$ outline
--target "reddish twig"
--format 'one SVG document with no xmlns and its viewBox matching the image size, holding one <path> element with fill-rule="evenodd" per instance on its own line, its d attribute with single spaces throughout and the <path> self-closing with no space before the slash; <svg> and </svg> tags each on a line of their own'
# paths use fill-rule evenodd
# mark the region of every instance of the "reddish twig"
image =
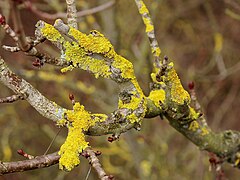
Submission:
<svg viewBox="0 0 240 180">
<path fill-rule="evenodd" d="M 34 159 L 35 157 L 29 154 L 28 154 L 21 149 L 17 150 L 17 153 L 22 156 L 28 159 Z"/>
</svg>

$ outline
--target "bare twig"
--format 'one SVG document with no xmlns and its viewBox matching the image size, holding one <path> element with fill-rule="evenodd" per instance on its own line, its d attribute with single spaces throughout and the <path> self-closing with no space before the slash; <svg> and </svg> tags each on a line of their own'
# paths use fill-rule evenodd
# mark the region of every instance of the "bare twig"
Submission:
<svg viewBox="0 0 240 180">
<path fill-rule="evenodd" d="M 66 19 L 67 17 L 67 15 L 68 14 L 59 12 L 60 13 L 51 14 L 38 10 L 36 6 L 29 1 L 24 1 L 25 6 L 31 11 L 42 18 L 52 20 L 59 19 L 57 18 Z M 90 9 L 83 10 L 76 13 L 78 18 L 92 14 L 103 11 L 104 10 L 114 5 L 115 4 L 115 0 L 114 0 L 107 2 L 101 5 L 94 7 Z"/>
<path fill-rule="evenodd" d="M 35 157 L 34 156 L 29 154 L 25 152 L 21 149 L 20 149 L 16 151 L 18 152 L 17 153 L 22 156 L 28 159 L 34 159 Z"/>
<path fill-rule="evenodd" d="M 26 43 L 28 43 L 28 48 L 24 50 L 24 49 L 20 48 L 24 45 L 21 45 L 20 40 L 20 35 L 19 37 L 12 28 L 6 23 L 5 18 L 4 16 L 0 14 L 0 23 L 1 25 L 4 29 L 7 34 L 15 41 L 16 45 L 17 46 L 9 46 L 3 45 L 2 48 L 10 52 L 17 52 L 21 51 L 25 52 L 25 54 L 29 56 L 33 56 L 39 59 L 40 60 L 42 65 L 45 63 L 46 63 L 58 66 L 65 66 L 69 64 L 62 58 L 57 58 L 51 57 L 48 55 L 40 52 L 34 47 L 43 41 L 45 40 L 43 39 L 33 39 L 29 37 L 26 37 Z M 25 44 L 25 41 L 24 42 Z"/>
<path fill-rule="evenodd" d="M 0 15 L 0 23 L 3 28 L 8 35 L 17 43 L 19 39 L 18 38 L 18 37 L 15 32 L 16 31 L 13 31 L 11 27 L 6 23 L 5 16 L 4 17 L 1 13 Z"/>
<path fill-rule="evenodd" d="M 68 25 L 76 29 L 78 29 L 77 20 L 77 16 L 76 12 L 77 13 L 75 0 L 66 0 L 67 8 L 67 21 Z"/>
<path fill-rule="evenodd" d="M 23 100 L 26 99 L 26 96 L 22 94 L 16 94 L 18 95 L 7 96 L 9 97 L 0 98 L 0 103 L 12 103 L 19 100 Z"/>
<path fill-rule="evenodd" d="M 48 167 L 58 163 L 60 157 L 57 152 L 51 154 L 40 156 L 38 156 L 32 159 L 28 160 L 19 161 L 15 162 L 0 162 L 0 175 L 12 173 L 16 172 L 20 172 L 30 170 L 42 168 Z"/>
<path fill-rule="evenodd" d="M 26 37 L 23 26 L 21 19 L 20 13 L 18 7 L 17 8 L 18 2 L 16 1 L 11 1 L 12 17 L 15 31 L 18 37 L 18 39 L 17 43 L 21 50 L 25 52 L 29 50 L 31 46 L 28 42 L 27 43 Z"/>
<path fill-rule="evenodd" d="M 95 170 L 97 172 L 98 176 L 101 180 L 108 180 L 113 179 L 113 176 L 111 175 L 107 175 L 105 171 L 102 167 L 98 158 L 97 155 L 100 155 L 92 150 L 93 149 L 87 148 L 86 151 L 85 149 L 81 155 L 88 159 L 88 160 L 91 165 Z"/>
</svg>

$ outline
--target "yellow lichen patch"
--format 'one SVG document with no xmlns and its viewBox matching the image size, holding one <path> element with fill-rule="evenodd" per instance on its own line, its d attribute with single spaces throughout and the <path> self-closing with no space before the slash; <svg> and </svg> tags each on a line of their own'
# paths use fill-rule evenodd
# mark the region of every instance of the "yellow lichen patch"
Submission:
<svg viewBox="0 0 240 180">
<path fill-rule="evenodd" d="M 189 130 L 194 131 L 198 130 L 200 127 L 198 122 L 194 120 L 194 121 L 191 122 L 189 128 Z"/>
<path fill-rule="evenodd" d="M 207 128 L 203 127 L 202 129 L 201 127 L 201 135 L 203 136 L 209 134 L 209 130 L 208 132 Z"/>
<path fill-rule="evenodd" d="M 215 33 L 214 36 L 215 45 L 214 49 L 216 52 L 220 52 L 222 50 L 223 42 L 223 38 L 222 34 L 218 33 Z"/>
<path fill-rule="evenodd" d="M 68 171 L 72 170 L 72 169 L 80 163 L 79 157 L 79 153 L 81 153 L 87 146 L 88 148 L 88 142 L 85 141 L 85 137 L 83 132 L 86 131 L 92 126 L 99 120 L 105 118 L 92 118 L 90 113 L 85 110 L 83 106 L 79 104 L 81 103 L 77 103 L 73 106 L 73 110 L 67 110 L 65 113 L 67 117 L 68 121 L 69 130 L 67 138 L 63 145 L 62 145 L 60 149 L 59 154 L 61 156 L 59 162 L 59 168 L 61 169 L 65 169 Z"/>
<path fill-rule="evenodd" d="M 131 122 L 129 123 L 141 122 L 139 121 L 143 118 L 138 117 L 133 113 L 129 115 L 128 114 L 127 119 Z"/>
<path fill-rule="evenodd" d="M 160 102 L 164 103 L 165 99 L 165 91 L 162 89 L 158 89 L 160 90 L 152 90 L 149 95 L 148 98 L 154 102 L 154 105 L 158 107 L 158 108 L 162 108 L 160 106 Z"/>
<path fill-rule="evenodd" d="M 74 28 L 70 28 L 69 33 L 69 35 L 73 36 L 78 42 L 81 47 L 82 47 L 87 51 L 94 53 L 100 53 L 110 58 L 114 55 L 115 52 L 113 47 L 109 40 L 102 34 L 99 32 L 95 30 L 91 31 L 89 35 L 87 35 L 79 31 Z"/>
<path fill-rule="evenodd" d="M 161 49 L 159 47 L 155 47 L 153 48 L 152 49 L 152 53 L 155 53 L 156 56 L 160 56 L 161 52 Z"/>
<path fill-rule="evenodd" d="M 59 153 L 60 157 L 61 155 L 59 162 L 59 168 L 63 170 L 71 171 L 74 167 L 80 164 L 79 153 L 81 153 L 87 146 L 88 148 L 88 142 L 85 141 L 85 137 L 81 129 L 80 129 L 69 127 L 68 137 L 67 138 L 65 142 L 61 147 Z"/>
<path fill-rule="evenodd" d="M 199 113 L 198 113 L 191 107 L 189 107 L 190 113 L 189 111 L 189 115 L 190 119 L 194 120 L 198 118 L 199 117 Z"/>
<path fill-rule="evenodd" d="M 137 115 L 133 112 L 129 115 L 128 114 L 127 119 L 132 123 L 136 122 L 140 122 L 141 120 L 145 115 L 146 109 L 146 105 L 145 96 L 144 96 L 142 91 L 138 92 L 139 91 L 133 91 L 131 97 L 130 102 L 125 103 L 120 99 L 118 103 L 118 109 L 120 109 L 125 108 L 133 111 L 140 107 L 142 106 L 143 110 L 143 113 L 139 116 L 135 116 Z"/>
<path fill-rule="evenodd" d="M 147 8 L 143 2 L 144 1 L 140 1 L 141 6 L 139 10 L 139 13 L 142 14 L 146 13 L 149 14 L 149 12 Z"/>
<path fill-rule="evenodd" d="M 64 72 L 68 71 L 73 69 L 73 66 L 83 68 L 81 69 L 86 70 L 92 72 L 95 76 L 97 78 L 100 76 L 105 77 L 109 77 L 110 73 L 111 74 L 108 64 L 107 66 L 104 60 L 96 59 L 86 56 L 86 52 L 75 42 L 69 43 L 71 42 L 65 42 L 64 45 L 65 49 L 66 47 L 65 54 L 65 58 L 67 61 L 71 61 L 73 64 L 74 65 L 62 69 L 61 71 Z"/>
<path fill-rule="evenodd" d="M 142 100 L 141 98 L 137 97 L 134 95 L 133 96 L 132 94 L 131 99 L 129 103 L 123 103 L 123 101 L 121 100 L 119 100 L 118 105 L 119 109 L 121 108 L 125 108 L 134 110 L 137 109 Z"/>
<path fill-rule="evenodd" d="M 150 32 L 154 30 L 154 26 L 152 24 L 150 19 L 144 17 L 143 20 L 146 27 L 146 32 Z"/>
<path fill-rule="evenodd" d="M 171 100 L 179 104 L 184 104 L 184 102 L 189 103 L 190 101 L 190 96 L 188 92 L 184 89 L 176 72 L 174 68 L 172 68 L 168 73 L 167 77 L 166 79 L 169 84 L 171 87 Z M 171 63 L 170 65 L 172 65 Z"/>
<path fill-rule="evenodd" d="M 126 79 L 133 79 L 137 78 L 135 77 L 132 63 L 123 57 L 119 55 L 115 55 L 114 58 L 114 63 L 113 61 L 112 66 L 121 70 L 121 76 Z"/>
<path fill-rule="evenodd" d="M 62 40 L 61 41 L 62 43 L 64 39 L 63 38 L 59 32 L 51 25 L 47 23 L 44 22 L 44 26 L 45 27 L 41 28 L 41 33 L 50 41 L 54 42 Z"/>
<path fill-rule="evenodd" d="M 240 164 L 240 153 L 238 151 L 236 154 L 236 159 L 234 165 L 237 166 Z"/>
</svg>

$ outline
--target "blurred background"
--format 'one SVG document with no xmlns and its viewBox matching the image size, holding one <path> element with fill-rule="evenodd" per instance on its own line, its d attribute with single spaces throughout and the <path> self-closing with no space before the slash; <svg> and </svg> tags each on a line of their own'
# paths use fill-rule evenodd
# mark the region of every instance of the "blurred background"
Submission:
<svg viewBox="0 0 240 180">
<path fill-rule="evenodd" d="M 240 131 L 239 119 L 240 95 L 240 0 L 144 0 L 153 18 L 157 38 L 163 54 L 168 56 L 174 62 L 185 89 L 192 80 L 195 84 L 196 93 L 210 127 L 217 132 L 229 129 Z M 170 126 L 166 120 L 162 120 L 158 117 L 151 119 L 144 119 L 140 133 L 134 130 L 121 135 L 120 140 L 109 144 L 106 136 L 87 138 L 93 148 L 102 152 L 100 159 L 105 170 L 120 180 L 131 179 L 135 180 L 182 179 L 215 179 L 215 171 L 209 171 L 208 153 L 202 152 L 194 145 Z M 134 65 L 136 75 L 145 95 L 149 93 L 150 74 L 153 60 L 151 52 L 143 23 L 136 6 L 134 0 L 118 0 L 114 1 L 104 0 L 76 0 L 78 11 L 90 10 L 88 14 L 78 18 L 79 29 L 86 33 L 93 29 L 97 29 L 110 39 L 114 45 L 116 52 L 130 60 Z M 112 81 L 100 78 L 96 79 L 89 73 L 77 69 L 61 75 L 60 68 L 45 64 L 42 68 L 37 68 L 31 65 L 35 58 L 26 56 L 23 52 L 13 53 L 7 52 L 0 48 L 0 54 L 14 72 L 28 81 L 44 95 L 58 104 L 66 108 L 72 108 L 71 102 L 68 98 L 69 93 L 74 94 L 77 101 L 84 105 L 86 109 L 92 112 L 109 113 L 117 108 L 118 95 L 118 86 Z M 18 101 L 11 104 L 0 104 L 0 161 L 15 161 L 24 159 L 15 152 L 20 149 L 35 156 L 44 154 L 50 143 L 59 130 L 54 123 L 43 117 L 25 101 Z M 26 36 L 34 36 L 34 28 L 37 21 L 41 19 L 49 23 L 54 23 L 54 14 L 66 12 L 65 0 L 31 0 L 29 7 L 22 3 L 19 6 Z M 69 173 L 60 171 L 57 165 L 48 168 L 0 176 L 0 180 L 9 179 L 15 180 L 28 179 L 34 180 L 43 179 L 63 180 L 74 179 L 85 179 L 90 167 L 86 159 L 81 158 L 81 164 Z M 12 24 L 9 0 L 0 0 L 0 12 L 7 18 L 7 23 Z M 49 153 L 57 151 L 66 138 L 67 133 L 66 129 L 62 129 L 50 149 Z M 38 46 L 39 50 L 58 58 L 59 52 L 48 41 Z M 225 179 L 238 179 L 240 171 L 224 163 Z M 0 28 L 0 39 L 1 45 L 14 45 L 12 39 L 5 34 L 4 30 Z M 6 97 L 14 93 L 0 83 L 0 97 Z M 98 179 L 96 173 L 92 169 L 88 180 Z M 93 13 L 99 6 L 104 10 Z M 47 17 L 43 12 L 48 13 Z"/>
</svg>

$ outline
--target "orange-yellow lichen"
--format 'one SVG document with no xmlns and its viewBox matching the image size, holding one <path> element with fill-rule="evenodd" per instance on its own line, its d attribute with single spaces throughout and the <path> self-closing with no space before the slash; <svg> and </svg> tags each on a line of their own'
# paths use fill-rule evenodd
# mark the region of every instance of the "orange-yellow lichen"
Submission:
<svg viewBox="0 0 240 180">
<path fill-rule="evenodd" d="M 106 119 L 106 116 L 100 116 L 99 113 L 96 117 L 92 115 L 83 108 L 85 107 L 79 104 L 81 103 L 75 103 L 74 107 L 73 105 L 73 110 L 67 110 L 65 113 L 67 117 L 68 121 L 68 130 L 69 130 L 67 138 L 63 145 L 62 145 L 60 149 L 59 154 L 61 156 L 59 162 L 59 168 L 62 169 L 69 171 L 71 170 L 80 163 L 79 157 L 79 153 L 81 153 L 87 146 L 88 148 L 88 142 L 86 142 L 85 138 L 84 131 L 86 131 L 92 126 L 94 126 L 97 121 L 102 121 Z M 63 122 L 66 123 L 65 119 Z"/>
<path fill-rule="evenodd" d="M 148 98 L 154 102 L 154 105 L 158 107 L 158 108 L 162 108 L 160 106 L 160 102 L 163 103 L 164 103 L 165 99 L 165 91 L 163 89 L 160 89 L 156 90 L 152 90 L 149 95 Z"/>
<path fill-rule="evenodd" d="M 167 75 L 166 81 L 168 82 L 171 87 L 171 100 L 179 104 L 189 103 L 190 101 L 190 96 L 188 92 L 184 89 L 176 72 L 174 68 L 172 67 L 169 71 Z M 173 66 L 173 63 L 170 63 L 169 66 Z"/>
</svg>

